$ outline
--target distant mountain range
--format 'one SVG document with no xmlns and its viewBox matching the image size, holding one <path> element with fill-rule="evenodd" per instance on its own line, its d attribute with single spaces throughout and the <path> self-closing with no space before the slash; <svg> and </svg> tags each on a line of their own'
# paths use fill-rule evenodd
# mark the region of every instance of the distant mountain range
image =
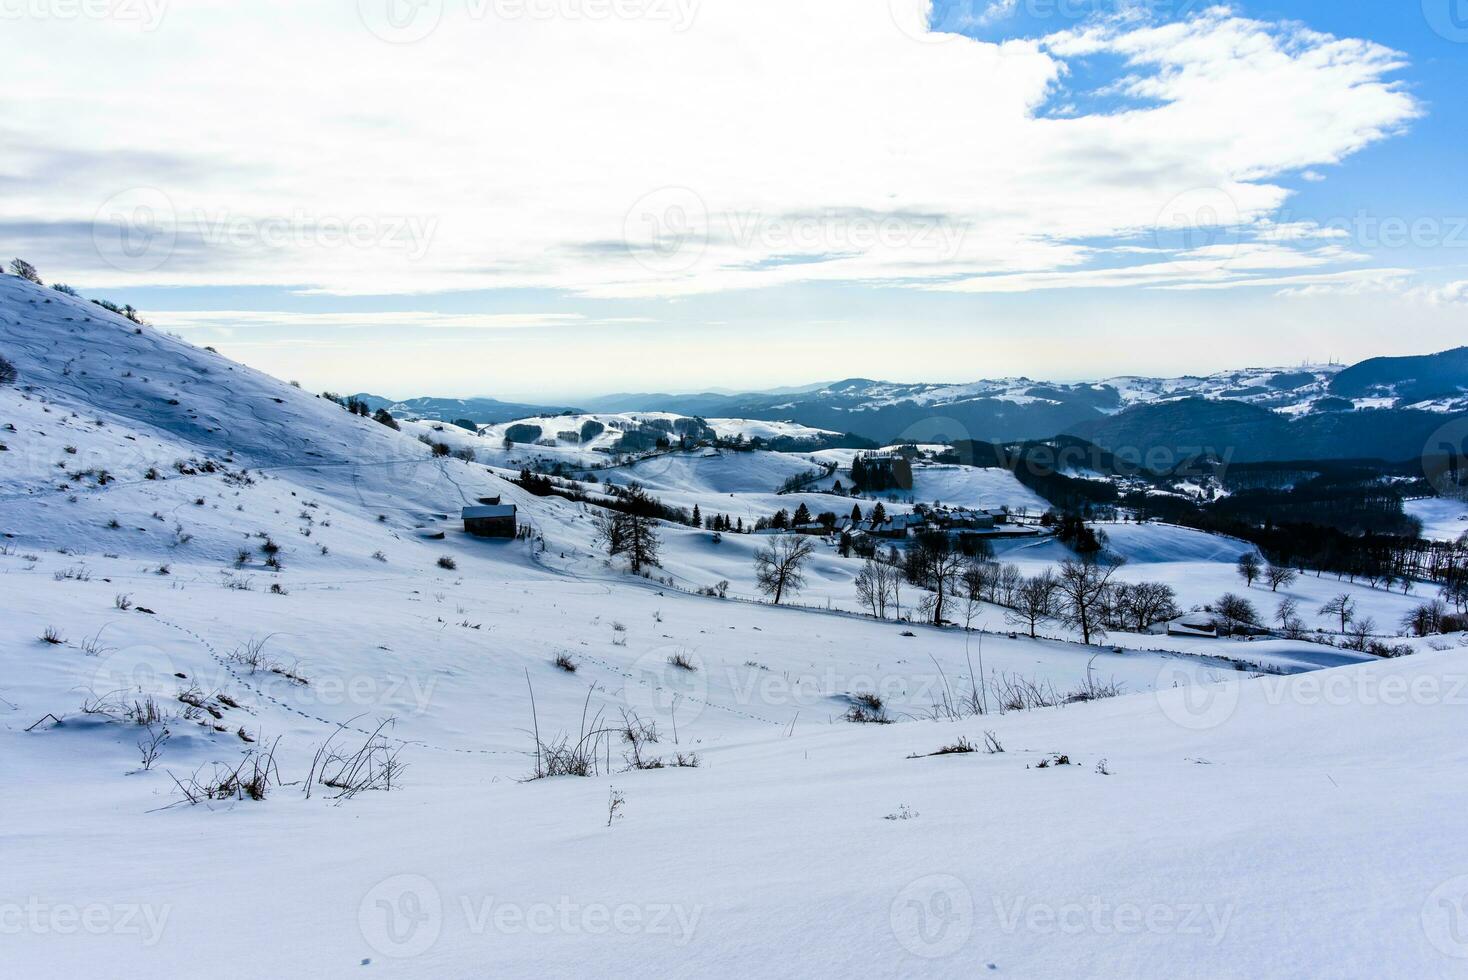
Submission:
<svg viewBox="0 0 1468 980">
<path fill-rule="evenodd" d="M 364 402 L 374 411 L 383 407 L 396 416 L 452 422 L 463 419 L 483 425 L 497 424 L 534 416 L 559 414 L 568 409 L 526 404 L 504 402 L 489 398 L 456 399 L 423 397 L 400 401 L 368 393 L 359 393 L 355 397 Z"/>
<path fill-rule="evenodd" d="M 1162 447 L 1229 452 L 1235 460 L 1380 457 L 1399 461 L 1419 455 L 1427 437 L 1451 416 L 1468 413 L 1468 351 L 1467 347 L 1431 355 L 1372 359 L 1353 366 L 1316 365 L 1293 368 L 1258 368 L 1174 378 L 1120 377 L 1080 384 L 1037 381 L 1022 377 L 957 384 L 905 384 L 857 378 L 807 387 L 735 394 L 619 394 L 587 399 L 574 409 L 579 413 L 668 412 L 689 416 L 795 422 L 887 443 L 903 440 L 941 442 L 968 439 L 997 442 L 1075 434 L 1110 449 Z M 448 421 L 463 417 L 485 425 L 572 409 L 504 403 L 491 399 L 414 399 L 403 403 L 365 394 L 368 404 L 402 414 Z"/>
</svg>

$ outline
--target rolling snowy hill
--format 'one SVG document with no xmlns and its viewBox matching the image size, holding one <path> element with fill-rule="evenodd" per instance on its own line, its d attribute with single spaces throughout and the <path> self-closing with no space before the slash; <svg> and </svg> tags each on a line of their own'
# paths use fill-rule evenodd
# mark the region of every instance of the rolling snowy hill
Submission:
<svg viewBox="0 0 1468 980">
<path fill-rule="evenodd" d="M 758 603 L 752 554 L 770 538 L 664 525 L 661 567 L 640 578 L 606 562 L 586 503 L 528 494 L 508 479 L 530 455 L 588 449 L 525 445 L 429 422 L 391 427 L 81 301 L 0 276 L 0 354 L 17 365 L 17 382 L 0 387 L 0 827 L 2 960 L 15 975 L 149 977 L 213 969 L 230 976 L 734 975 L 1125 975 L 1167 977 L 1345 975 L 1454 976 L 1467 952 L 1451 910 L 1468 896 L 1452 814 L 1462 809 L 1464 652 L 1441 637 L 1415 643 L 1420 655 L 1386 662 L 1303 641 L 1210 641 L 1124 633 L 1087 647 L 1059 622 L 1031 641 L 985 605 L 977 633 L 860 616 L 852 582 L 860 565 L 822 542 L 797 604 Z M 833 506 L 824 486 L 780 496 L 779 485 L 826 454 L 698 451 L 599 469 L 597 486 L 642 481 L 668 504 L 765 516 L 772 507 Z M 1106 528 L 1129 573 L 1174 582 L 1189 604 L 1230 586 L 1237 542 L 1159 526 Z M 912 500 L 1021 509 L 1029 492 L 1004 471 L 920 466 Z M 500 542 L 465 536 L 458 508 L 492 496 L 516 504 L 524 536 Z M 527 781 L 551 750 L 581 745 L 587 775 Z M 266 770 L 264 799 L 200 789 L 241 767 Z M 1292 588 L 1309 601 L 1346 588 L 1390 614 L 1399 596 L 1304 578 Z M 1039 570 L 1066 556 L 1047 538 L 999 556 Z M 1002 702 L 1026 689 L 1065 703 L 1019 711 Z M 945 711 L 983 683 L 986 715 Z M 851 724 L 853 707 L 893 724 Z M 725 580 L 726 599 L 694 594 Z"/>
</svg>

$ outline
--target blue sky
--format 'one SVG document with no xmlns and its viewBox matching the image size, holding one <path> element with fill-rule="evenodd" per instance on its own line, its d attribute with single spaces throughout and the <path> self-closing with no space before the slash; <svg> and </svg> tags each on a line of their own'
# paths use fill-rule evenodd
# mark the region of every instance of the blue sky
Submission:
<svg viewBox="0 0 1468 980">
<path fill-rule="evenodd" d="M 0 235 L 52 277 L 144 309 L 161 325 L 309 387 L 558 401 L 611 390 L 745 389 L 854 376 L 950 382 L 1010 374 L 1067 381 L 1126 373 L 1173 374 L 1440 349 L 1460 343 L 1468 316 L 1468 196 L 1462 189 L 1468 126 L 1468 0 L 1237 3 L 1220 9 L 1185 0 L 937 0 L 866 0 L 840 7 L 829 0 L 639 0 L 641 16 L 597 21 L 570 0 L 544 0 L 545 17 L 514 19 L 497 8 L 446 0 L 412 35 L 391 34 L 363 0 L 352 18 L 269 0 L 246 11 L 204 0 L 179 0 L 153 21 L 20 22 L 23 54 L 0 74 L 7 102 Z M 89 59 L 88 46 L 114 51 L 121 35 L 149 72 Z M 260 53 L 249 65 L 223 68 L 208 53 L 221 43 Z M 45 65 L 55 80 L 24 102 L 15 93 Z"/>
</svg>

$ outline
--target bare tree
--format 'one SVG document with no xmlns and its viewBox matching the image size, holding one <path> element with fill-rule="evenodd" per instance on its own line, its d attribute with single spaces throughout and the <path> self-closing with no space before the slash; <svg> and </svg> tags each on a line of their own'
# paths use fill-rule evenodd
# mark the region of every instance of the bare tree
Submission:
<svg viewBox="0 0 1468 980">
<path fill-rule="evenodd" d="M 38 285 L 44 285 L 41 278 L 36 269 L 32 264 L 20 258 L 15 258 L 10 264 L 10 270 L 12 274 Z"/>
<path fill-rule="evenodd" d="M 1271 591 L 1276 592 L 1282 586 L 1288 586 L 1296 580 L 1298 575 L 1294 569 L 1287 566 L 1270 563 L 1264 566 L 1263 573 L 1264 579 L 1271 586 Z"/>
<path fill-rule="evenodd" d="M 1251 587 L 1260 576 L 1264 565 L 1256 552 L 1250 551 L 1240 556 L 1236 565 L 1238 573 L 1245 581 L 1247 586 Z"/>
<path fill-rule="evenodd" d="M 1058 587 L 1054 574 L 1048 569 L 1041 574 L 1025 580 L 1015 592 L 1015 607 L 1006 613 L 1006 621 L 1012 625 L 1026 627 L 1031 638 L 1036 638 L 1039 622 L 1053 616 L 1056 610 L 1056 595 Z"/>
<path fill-rule="evenodd" d="M 797 536 L 782 536 L 755 553 L 757 585 L 761 592 L 772 597 L 774 604 L 779 605 L 786 594 L 797 592 L 805 586 L 804 568 L 814 554 L 814 548 L 808 538 Z"/>
<path fill-rule="evenodd" d="M 1351 621 L 1347 635 L 1346 647 L 1355 651 L 1365 652 L 1373 639 L 1377 627 L 1375 620 L 1369 616 Z"/>
<path fill-rule="evenodd" d="M 1282 632 L 1291 639 L 1297 639 L 1304 635 L 1305 630 L 1304 623 L 1299 614 L 1299 602 L 1290 596 L 1280 602 L 1276 612 L 1276 619 Z"/>
<path fill-rule="evenodd" d="M 1444 601 L 1452 604 L 1460 614 L 1468 613 L 1468 575 L 1461 574 L 1441 589 L 1441 597 Z M 1459 542 L 1460 550 L 1468 550 L 1468 531 Z"/>
<path fill-rule="evenodd" d="M 933 592 L 931 603 L 933 625 L 941 625 L 944 621 L 944 614 L 948 600 L 959 593 L 962 575 L 968 564 L 964 556 L 954 551 L 932 555 L 928 568 L 929 586 Z"/>
<path fill-rule="evenodd" d="M 1443 632 L 1445 619 L 1448 615 L 1448 606 L 1440 599 L 1433 599 L 1418 606 L 1402 618 L 1402 625 L 1404 629 L 1419 637 L 1423 637 Z"/>
<path fill-rule="evenodd" d="M 1057 579 L 1057 594 L 1061 613 L 1068 625 L 1080 630 L 1084 644 L 1090 644 L 1093 637 L 1104 637 L 1104 628 L 1099 615 L 1099 608 L 1110 586 L 1111 579 L 1124 563 L 1124 559 L 1103 554 L 1082 559 L 1067 559 L 1061 564 Z"/>
<path fill-rule="evenodd" d="M 1342 633 L 1345 633 L 1350 622 L 1354 619 L 1356 604 L 1349 594 L 1343 593 L 1334 597 L 1320 608 L 1319 614 L 1323 616 L 1330 616 L 1339 618 Z"/>
<path fill-rule="evenodd" d="M 1118 591 L 1119 614 L 1138 632 L 1143 632 L 1156 623 L 1174 618 L 1180 613 L 1176 604 L 1176 591 L 1172 586 L 1158 582 L 1140 582 L 1135 584 L 1119 586 Z"/>
<path fill-rule="evenodd" d="M 864 564 L 856 579 L 857 596 L 862 605 L 870 610 L 874 617 L 885 619 L 889 603 L 894 600 L 895 582 L 898 576 L 896 569 L 884 563 L 869 559 Z"/>
<path fill-rule="evenodd" d="M 999 564 L 989 560 L 972 563 L 964 573 L 964 587 L 967 593 L 988 601 L 995 601 L 997 588 L 1001 573 Z"/>
<path fill-rule="evenodd" d="M 1214 612 L 1221 630 L 1231 635 L 1242 627 L 1256 625 L 1259 618 L 1254 606 L 1246 599 L 1228 592 L 1214 604 Z"/>
<path fill-rule="evenodd" d="M 999 604 L 1006 606 L 1011 606 L 1015 604 L 1017 592 L 1025 582 L 1025 578 L 1017 564 L 1007 563 L 999 568 L 995 584 L 996 598 Z"/>
</svg>

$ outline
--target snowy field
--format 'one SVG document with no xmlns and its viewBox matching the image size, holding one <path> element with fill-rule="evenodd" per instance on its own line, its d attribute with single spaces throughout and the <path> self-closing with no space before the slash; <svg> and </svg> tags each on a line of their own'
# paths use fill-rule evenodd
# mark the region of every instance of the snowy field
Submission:
<svg viewBox="0 0 1468 980">
<path fill-rule="evenodd" d="M 1407 514 L 1422 521 L 1424 537 L 1435 540 L 1456 541 L 1468 531 L 1468 501 L 1446 498 L 1430 498 L 1407 501 L 1404 507 Z"/>
<path fill-rule="evenodd" d="M 766 539 L 665 527 L 660 581 L 631 577 L 597 552 L 587 506 L 525 494 L 501 477 L 516 466 L 494 439 L 406 424 L 397 432 L 290 386 L 58 294 L 0 277 L 0 349 L 21 374 L 0 398 L 0 958 L 5 976 L 153 978 L 214 970 L 231 977 L 938 976 L 1463 976 L 1468 857 L 1451 816 L 1464 808 L 1466 651 L 1442 639 L 1417 644 L 1419 655 L 1387 663 L 1300 641 L 1234 642 L 1119 634 L 1090 647 L 1053 623 L 1042 640 L 1009 637 L 1001 609 L 984 607 L 978 634 L 854 616 L 856 563 L 822 545 L 796 609 L 756 603 L 752 553 Z M 603 475 L 644 482 L 668 502 L 741 516 L 837 500 L 829 495 L 774 493 L 809 457 L 763 454 L 679 454 Z M 1235 590 L 1239 543 L 1172 527 L 1105 526 L 1129 576 L 1170 581 L 1189 605 Z M 657 731 L 640 749 L 667 767 L 633 770 L 618 735 L 596 736 L 591 776 L 526 781 L 540 762 L 534 745 L 631 720 Z M 1105 700 L 947 720 L 939 707 L 984 681 L 1040 684 L 1064 696 L 1101 682 L 1121 692 Z M 923 467 L 915 497 L 971 506 L 1035 506 L 1004 472 Z M 185 787 L 262 756 L 272 752 L 267 798 L 189 801 Z M 458 509 L 488 495 L 516 504 L 531 539 L 486 542 L 463 534 Z M 1385 624 L 1414 599 L 1306 577 L 1289 587 L 1309 615 L 1329 594 L 1349 590 Z M 365 746 L 369 769 L 393 758 L 391 790 L 345 791 L 341 766 Z M 1036 571 L 1065 557 L 1052 540 L 1012 544 L 1000 558 Z M 418 434 L 476 447 L 476 461 L 434 457 Z M 852 725 L 846 712 L 874 696 L 888 724 Z M 729 599 L 690 595 L 726 579 Z"/>
</svg>

